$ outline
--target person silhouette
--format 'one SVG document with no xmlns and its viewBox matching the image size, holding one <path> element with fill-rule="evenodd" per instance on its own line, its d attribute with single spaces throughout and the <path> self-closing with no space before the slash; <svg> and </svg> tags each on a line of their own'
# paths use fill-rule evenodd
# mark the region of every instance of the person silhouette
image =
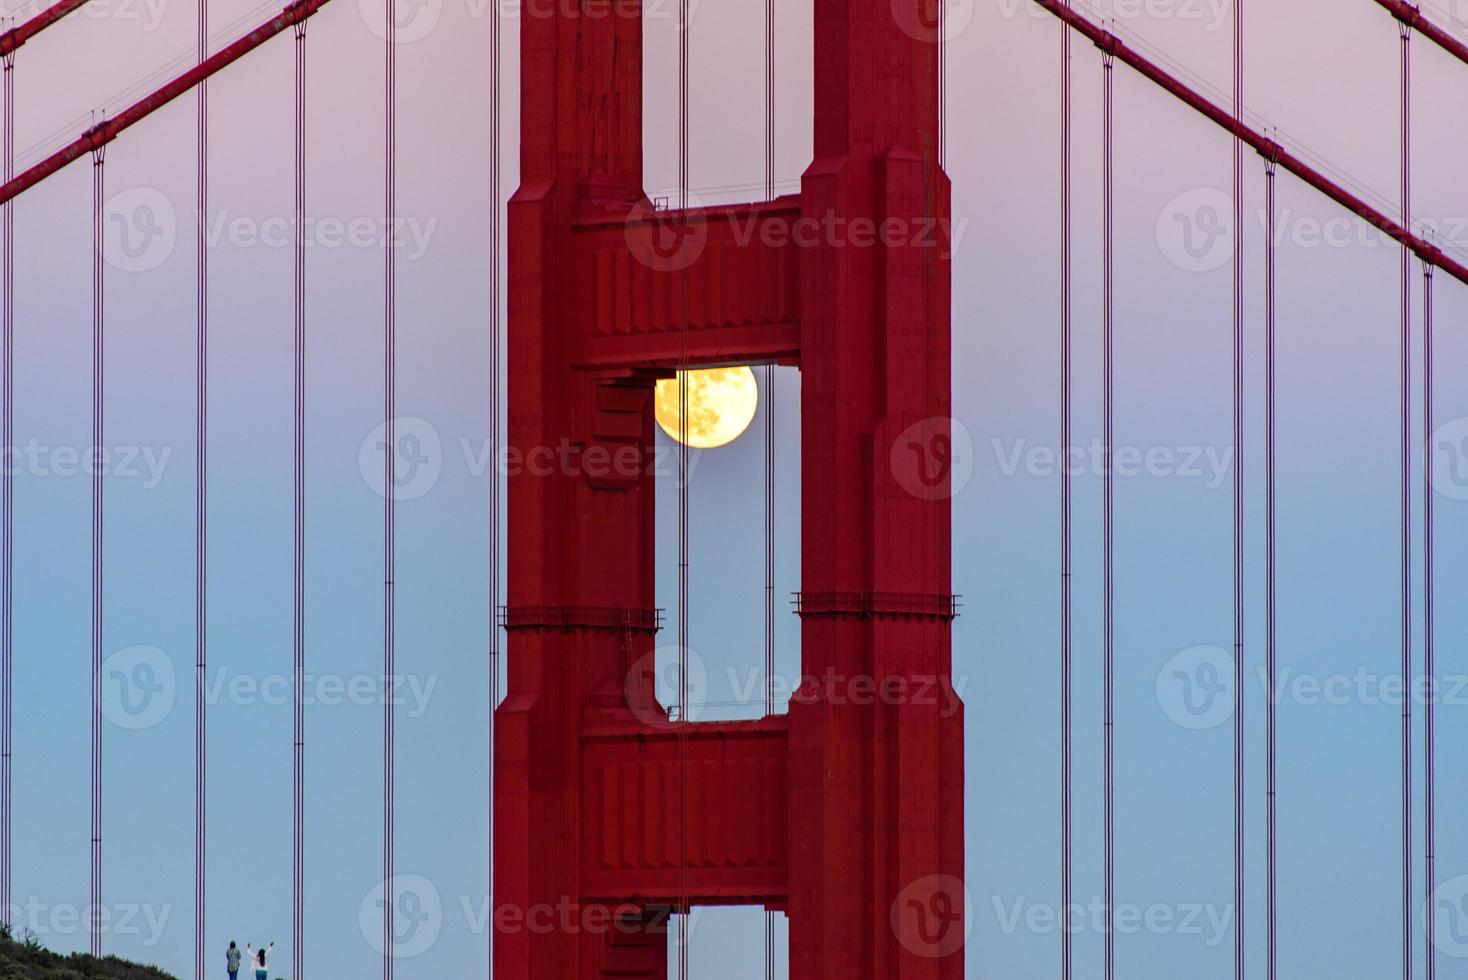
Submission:
<svg viewBox="0 0 1468 980">
<path fill-rule="evenodd" d="M 269 972 L 267 966 L 268 955 L 273 949 L 273 941 L 264 948 L 257 950 L 248 943 L 246 949 L 253 967 L 255 980 L 269 980 Z"/>
<path fill-rule="evenodd" d="M 241 964 L 243 954 L 237 945 L 235 941 L 230 941 L 226 956 L 226 963 L 229 980 L 238 980 L 238 974 Z"/>
</svg>

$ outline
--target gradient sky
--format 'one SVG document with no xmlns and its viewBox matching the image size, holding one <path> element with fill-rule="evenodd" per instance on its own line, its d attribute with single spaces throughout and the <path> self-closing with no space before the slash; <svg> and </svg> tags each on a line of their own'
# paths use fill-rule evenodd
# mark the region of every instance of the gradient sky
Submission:
<svg viewBox="0 0 1468 980">
<path fill-rule="evenodd" d="M 968 975 L 1006 980 L 1055 977 L 1059 940 L 1059 477 L 1029 451 L 1059 442 L 1059 26 L 1024 0 L 954 0 L 950 18 L 948 164 L 956 219 L 954 389 L 957 416 L 974 440 L 972 479 L 955 496 L 955 589 L 966 597 L 953 648 L 967 710 L 968 882 L 974 900 Z M 1131 980 L 1232 976 L 1232 726 L 1197 685 L 1231 644 L 1230 252 L 1187 251 L 1231 178 L 1227 137 L 1124 69 L 1117 76 L 1117 443 L 1168 462 L 1117 481 L 1117 900 L 1153 924 L 1118 936 L 1118 974 Z M 1385 680 L 1398 671 L 1398 252 L 1289 176 L 1280 176 L 1279 369 L 1279 661 L 1301 683 L 1280 704 L 1279 890 L 1281 976 L 1380 980 L 1400 970 L 1399 706 Z M 404 980 L 480 975 L 489 938 L 482 927 L 486 895 L 489 13 L 495 0 L 405 0 L 400 55 L 399 211 L 409 220 L 400 261 L 400 411 L 428 451 L 420 496 L 399 506 L 399 663 L 412 685 L 400 710 L 398 866 L 440 908 Z M 211 674 L 210 944 L 263 942 L 290 936 L 290 710 L 278 685 L 290 675 L 290 249 L 270 236 L 291 211 L 291 44 L 281 37 L 211 82 Z M 143 664 L 160 684 L 139 728 L 123 687 L 108 695 L 105 900 L 117 919 L 104 945 L 184 974 L 192 962 L 193 100 L 182 99 L 109 148 L 108 443 L 120 452 L 108 485 L 106 653 L 125 678 Z M 309 656 L 321 701 L 309 710 L 308 969 L 327 976 L 373 975 L 375 933 L 358 922 L 380 887 L 380 701 L 336 692 L 378 675 L 381 655 L 381 501 L 365 472 L 380 419 L 381 251 L 330 224 L 371 230 L 382 207 L 382 44 L 376 2 L 336 0 L 310 23 L 308 208 L 323 224 L 309 256 Z M 66 453 L 89 445 L 89 168 L 78 163 L 29 193 L 17 205 L 17 442 L 36 447 L 16 480 L 15 892 L 19 916 L 49 947 L 71 951 L 87 944 L 75 914 L 88 902 L 88 482 Z M 1245 13 L 1249 109 L 1393 209 L 1397 179 L 1397 28 L 1371 0 L 1254 0 Z M 21 49 L 17 62 L 17 147 L 22 165 L 79 132 L 98 107 L 116 110 L 192 57 L 193 0 L 102 0 Z M 700 457 L 693 483 L 692 643 L 709 677 L 703 718 L 749 716 L 735 703 L 759 688 L 757 434 Z M 760 4 L 694 0 L 692 182 L 706 202 L 753 197 L 761 177 Z M 1249 898 L 1245 907 L 1251 972 L 1263 969 L 1262 163 L 1248 157 L 1247 513 Z M 1093 468 L 1076 480 L 1076 900 L 1100 896 L 1100 479 Z M 1076 44 L 1076 442 L 1099 438 L 1100 68 L 1098 52 Z M 1417 43 L 1416 214 L 1442 228 L 1442 244 L 1468 251 L 1468 69 Z M 1468 421 L 1449 429 L 1438 464 L 1439 671 L 1468 677 Z M 1115 0 L 1118 26 L 1217 90 L 1228 89 L 1232 8 L 1224 0 Z M 779 0 L 777 176 L 793 187 L 811 153 L 809 3 Z M 1449 684 L 1439 713 L 1439 880 L 1454 903 L 1468 893 L 1468 847 L 1455 816 L 1468 804 L 1468 777 L 1449 748 L 1468 737 L 1468 693 Z M 647 189 L 672 185 L 676 172 L 673 0 L 647 0 Z M 778 592 L 798 590 L 798 374 L 777 373 Z M 694 977 L 733 980 L 758 974 L 757 912 L 707 912 L 694 928 Z M 1439 422 L 1468 418 L 1468 289 L 1438 276 Z M 210 0 L 210 22 L 222 38 L 269 16 L 277 6 Z M 515 5 L 507 5 L 505 146 L 516 140 Z M 1077 940 L 1077 977 L 1101 976 L 1101 937 L 1088 917 Z M 1416 924 L 1412 941 L 1421 967 L 1421 786 L 1414 837 Z M 795 617 L 781 618 L 780 671 L 797 672 Z M 1440 936 L 1444 970 L 1468 953 L 1463 931 Z M 1468 36 L 1462 0 L 1424 6 Z M 1414 452 L 1414 528 L 1421 528 L 1422 452 Z M 660 604 L 672 608 L 668 532 Z M 1421 592 L 1414 589 L 1414 647 L 1420 664 Z M 515 187 L 514 154 L 505 163 L 505 192 Z"/>
</svg>

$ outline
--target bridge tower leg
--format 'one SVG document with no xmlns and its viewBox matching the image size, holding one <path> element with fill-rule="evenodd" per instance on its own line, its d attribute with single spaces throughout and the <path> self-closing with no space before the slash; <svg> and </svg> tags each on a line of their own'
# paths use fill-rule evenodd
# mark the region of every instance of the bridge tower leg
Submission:
<svg viewBox="0 0 1468 980">
<path fill-rule="evenodd" d="M 949 282 L 949 188 L 939 160 L 939 50 L 929 31 L 938 0 L 816 0 L 816 151 L 797 198 L 653 216 L 642 188 L 642 29 L 640 0 L 557 0 L 522 18 L 522 179 L 509 207 L 509 494 L 508 693 L 496 714 L 494 965 L 500 980 L 666 977 L 666 913 L 680 904 L 750 904 L 786 910 L 791 918 L 791 975 L 806 980 L 957 980 L 963 975 L 962 713 L 951 683 Z M 802 369 L 802 689 L 789 714 L 746 723 L 681 724 L 659 707 L 645 668 L 655 644 L 651 385 L 685 359 L 693 365 L 777 360 Z M 658 235 L 668 223 L 679 228 L 671 253 Z"/>
</svg>

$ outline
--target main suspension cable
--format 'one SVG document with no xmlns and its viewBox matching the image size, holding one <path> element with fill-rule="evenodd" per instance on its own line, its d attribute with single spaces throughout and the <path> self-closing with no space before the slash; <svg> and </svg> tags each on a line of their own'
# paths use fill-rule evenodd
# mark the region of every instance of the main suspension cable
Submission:
<svg viewBox="0 0 1468 980">
<path fill-rule="evenodd" d="M 104 466 L 94 464 L 92 478 L 91 523 L 91 649 L 92 671 L 91 750 L 91 849 L 89 934 L 91 955 L 100 958 L 102 945 L 101 899 L 102 891 L 102 766 L 103 737 L 102 692 L 103 627 Z M 105 441 L 105 284 L 104 261 L 105 149 L 105 143 L 93 151 L 92 361 L 92 460 L 99 464 Z"/>
<path fill-rule="evenodd" d="M 1103 680 L 1104 714 L 1104 807 L 1105 979 L 1115 980 L 1115 948 L 1114 705 L 1114 638 L 1115 628 L 1114 561 L 1114 366 L 1115 248 L 1114 244 L 1115 202 L 1114 144 L 1115 140 L 1114 100 L 1114 54 L 1108 49 L 1103 54 L 1104 98 L 1103 140 L 1103 288 L 1104 378 L 1103 382 L 1105 470 L 1103 484 L 1103 555 L 1104 657 Z"/>
<path fill-rule="evenodd" d="M 295 48 L 294 269 L 293 298 L 294 303 L 293 478 L 293 791 L 292 978 L 299 980 L 304 976 L 305 720 L 306 646 L 305 636 L 306 544 L 305 536 L 306 478 L 306 317 L 305 304 L 306 274 L 304 226 L 305 217 L 306 109 L 306 21 L 295 26 Z"/>
</svg>

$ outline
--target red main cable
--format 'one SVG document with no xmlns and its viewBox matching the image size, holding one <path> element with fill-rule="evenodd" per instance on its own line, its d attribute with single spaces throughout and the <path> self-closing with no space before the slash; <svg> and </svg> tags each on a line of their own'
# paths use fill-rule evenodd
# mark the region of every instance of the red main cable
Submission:
<svg viewBox="0 0 1468 980">
<path fill-rule="evenodd" d="M 93 153 L 162 107 L 255 49 L 271 38 L 312 16 L 330 0 L 295 0 L 273 19 L 259 26 L 116 115 L 91 128 L 65 146 L 0 186 L 0 204 L 8 201 L 88 153 Z"/>
<path fill-rule="evenodd" d="M 1121 38 L 1077 14 L 1060 0 L 1033 0 L 1038 6 L 1054 15 L 1135 71 L 1225 130 L 1239 133 L 1246 144 L 1265 157 L 1275 159 L 1280 166 L 1419 256 L 1468 285 L 1468 265 L 1446 255 L 1440 248 L 1418 236 L 1272 139 L 1247 126 L 1239 126 L 1231 111 L 1218 105 L 1179 80 L 1165 69 L 1125 44 Z"/>
<path fill-rule="evenodd" d="M 35 16 L 0 35 L 0 56 L 9 55 L 28 41 L 84 5 L 88 0 L 62 0 Z"/>
<path fill-rule="evenodd" d="M 1406 26 L 1418 31 L 1461 62 L 1468 64 L 1468 44 L 1427 18 L 1417 6 L 1404 0 L 1376 0 L 1377 3 L 1388 11 Z"/>
</svg>

